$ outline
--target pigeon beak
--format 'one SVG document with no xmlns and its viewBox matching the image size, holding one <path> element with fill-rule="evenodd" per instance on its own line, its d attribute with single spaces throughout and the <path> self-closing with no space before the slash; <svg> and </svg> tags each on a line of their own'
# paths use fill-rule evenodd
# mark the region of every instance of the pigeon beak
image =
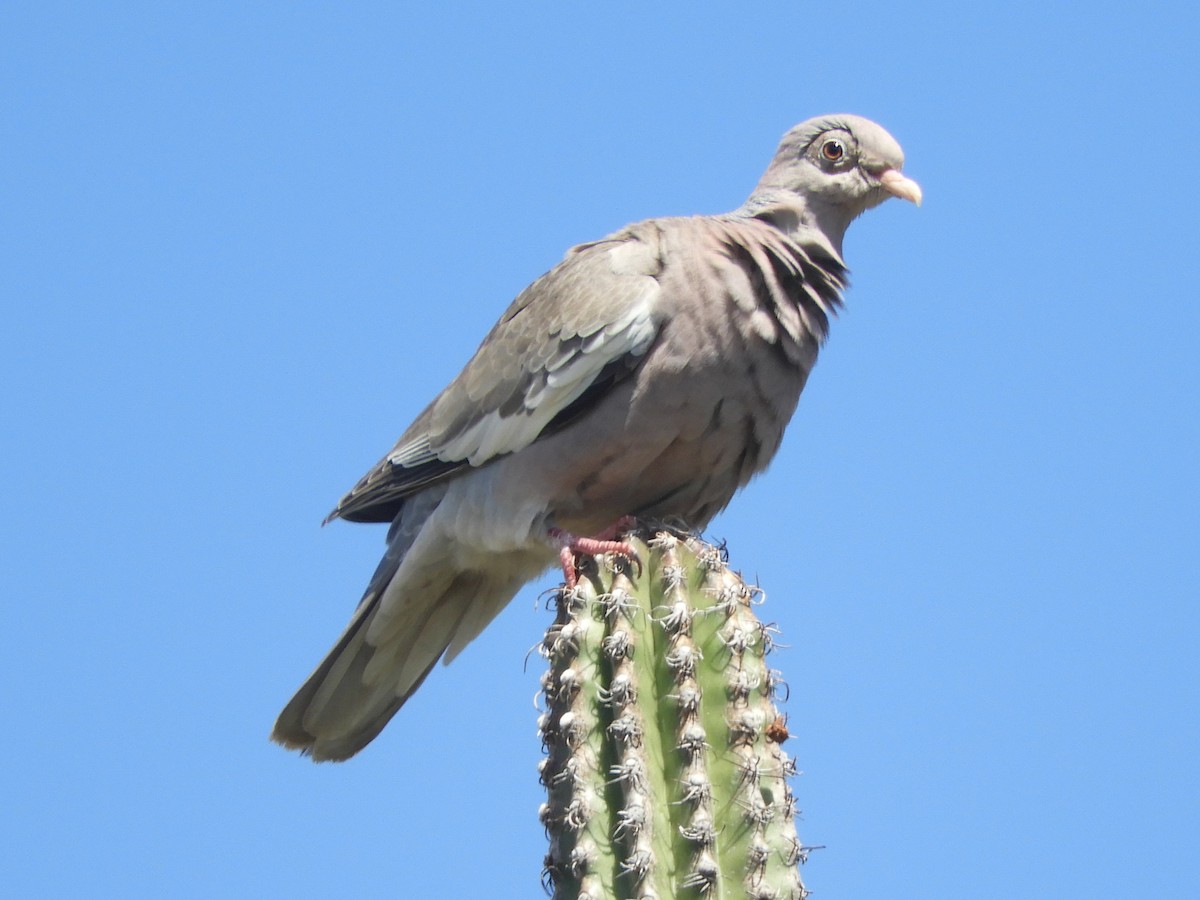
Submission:
<svg viewBox="0 0 1200 900">
<path fill-rule="evenodd" d="M 913 202 L 917 207 L 921 206 L 923 195 L 920 186 L 914 181 L 902 175 L 897 169 L 887 169 L 879 177 L 879 182 L 882 187 L 894 196 Z"/>
</svg>

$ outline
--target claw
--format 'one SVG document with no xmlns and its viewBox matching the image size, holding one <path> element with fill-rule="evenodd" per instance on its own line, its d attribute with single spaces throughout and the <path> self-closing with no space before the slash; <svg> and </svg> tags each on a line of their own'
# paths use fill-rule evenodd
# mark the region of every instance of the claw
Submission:
<svg viewBox="0 0 1200 900">
<path fill-rule="evenodd" d="M 572 589 L 578 584 L 578 567 L 576 561 L 576 555 L 595 556 L 607 553 L 614 553 L 625 557 L 635 566 L 639 577 L 643 571 L 642 562 L 631 542 L 613 539 L 619 534 L 628 531 L 636 521 L 633 516 L 625 516 L 593 538 L 578 536 L 555 527 L 548 529 L 547 534 L 551 541 L 558 545 L 560 562 L 568 589 Z"/>
</svg>

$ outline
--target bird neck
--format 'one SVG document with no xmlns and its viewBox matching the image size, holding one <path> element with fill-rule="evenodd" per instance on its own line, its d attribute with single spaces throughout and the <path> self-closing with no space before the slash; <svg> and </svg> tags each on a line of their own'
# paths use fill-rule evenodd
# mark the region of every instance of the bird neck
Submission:
<svg viewBox="0 0 1200 900">
<path fill-rule="evenodd" d="M 767 222 L 797 243 L 804 245 L 816 245 L 842 262 L 842 243 L 849 221 L 837 208 L 822 207 L 823 214 L 808 207 L 801 198 L 791 192 L 780 190 L 769 190 L 754 193 L 733 215 Z"/>
</svg>

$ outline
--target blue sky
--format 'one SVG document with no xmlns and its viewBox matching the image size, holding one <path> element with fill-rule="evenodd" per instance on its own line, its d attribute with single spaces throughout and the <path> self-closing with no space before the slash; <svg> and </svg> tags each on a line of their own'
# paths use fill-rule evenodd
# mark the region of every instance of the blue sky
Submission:
<svg viewBox="0 0 1200 900">
<path fill-rule="evenodd" d="M 452 667 L 437 672 L 369 750 L 345 765 L 315 766 L 266 742 L 275 713 L 342 629 L 382 548 L 382 529 L 319 520 L 462 364 L 509 299 L 574 245 L 646 216 L 727 211 L 745 198 L 787 127 L 814 114 L 847 110 L 876 118 L 898 137 L 927 196 L 922 210 L 891 202 L 853 225 L 845 246 L 855 283 L 776 462 L 712 525 L 739 567 L 762 582 L 783 635 L 804 839 L 818 845 L 804 876 L 820 898 L 1194 897 L 1200 894 L 1198 420 L 1197 11 L 1186 4 L 860 4 L 532 6 L 433 12 L 390 4 L 47 4 L 10 4 L 0 14 L 0 373 L 6 501 L 0 654 L 7 735 L 0 745 L 8 890 L 15 896 L 537 896 L 542 853 L 533 695 L 542 662 L 524 657 L 550 619 L 532 584 Z"/>
</svg>

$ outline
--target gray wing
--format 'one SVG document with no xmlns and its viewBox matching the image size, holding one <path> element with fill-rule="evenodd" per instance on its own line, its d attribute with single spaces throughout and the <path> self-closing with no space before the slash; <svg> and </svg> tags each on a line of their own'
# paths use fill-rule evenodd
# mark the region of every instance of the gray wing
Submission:
<svg viewBox="0 0 1200 900">
<path fill-rule="evenodd" d="M 525 289 L 490 331 L 465 368 L 410 426 L 393 449 L 346 494 L 329 517 L 364 522 L 392 521 L 407 496 L 466 467 L 479 467 L 498 457 L 518 451 L 584 413 L 614 385 L 634 371 L 658 335 L 661 322 L 656 278 L 663 266 L 659 228 L 647 221 L 598 241 L 573 248 L 560 264 Z"/>
</svg>

